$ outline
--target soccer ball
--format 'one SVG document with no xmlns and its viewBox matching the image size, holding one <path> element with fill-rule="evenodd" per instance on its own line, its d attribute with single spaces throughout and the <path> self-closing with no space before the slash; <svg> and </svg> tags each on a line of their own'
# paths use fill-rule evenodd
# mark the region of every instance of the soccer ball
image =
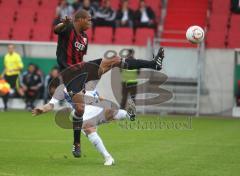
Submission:
<svg viewBox="0 0 240 176">
<path fill-rule="evenodd" d="M 0 95 L 2 96 L 8 94 L 6 93 L 10 93 L 11 88 L 10 87 L 9 82 L 8 84 L 5 80 L 1 79 L 0 80 Z"/>
<path fill-rule="evenodd" d="M 197 26 L 190 26 L 187 31 L 186 34 L 186 36 L 187 40 L 191 42 L 192 43 L 197 44 L 203 41 L 205 35 L 204 31 L 201 27 Z"/>
</svg>

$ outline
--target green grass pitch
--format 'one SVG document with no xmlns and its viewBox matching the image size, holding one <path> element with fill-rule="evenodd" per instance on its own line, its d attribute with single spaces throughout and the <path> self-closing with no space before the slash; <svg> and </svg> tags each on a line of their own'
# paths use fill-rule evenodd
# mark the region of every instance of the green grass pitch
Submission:
<svg viewBox="0 0 240 176">
<path fill-rule="evenodd" d="M 82 143 L 83 157 L 79 159 L 73 158 L 71 154 L 72 142 L 72 131 L 59 128 L 55 123 L 53 114 L 49 114 L 38 117 L 32 117 L 30 113 L 13 111 L 15 112 L 0 113 L 0 176 L 55 176 L 69 176 L 73 175 L 96 176 L 177 176 L 238 176 L 240 173 L 240 120 L 236 119 L 216 118 L 192 118 L 192 129 L 186 129 L 182 130 L 174 128 L 168 129 L 167 128 L 142 130 L 130 129 L 123 128 L 124 122 L 121 126 L 118 122 L 100 126 L 98 130 L 107 148 L 116 160 L 116 165 L 112 167 L 103 166 L 103 159 L 86 138 L 82 134 Z M 186 121 L 186 117 L 168 117 L 167 120 L 177 123 Z M 139 119 L 140 122 L 155 120 L 154 116 L 141 116 Z"/>
</svg>

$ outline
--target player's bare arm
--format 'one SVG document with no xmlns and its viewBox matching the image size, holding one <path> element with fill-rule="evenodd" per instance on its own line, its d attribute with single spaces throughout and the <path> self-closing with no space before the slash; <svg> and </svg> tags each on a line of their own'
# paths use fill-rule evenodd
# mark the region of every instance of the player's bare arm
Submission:
<svg viewBox="0 0 240 176">
<path fill-rule="evenodd" d="M 32 116 L 36 116 L 40 115 L 44 113 L 46 113 L 53 110 L 54 106 L 53 104 L 49 103 L 46 104 L 38 107 L 37 107 L 32 110 Z"/>
<path fill-rule="evenodd" d="M 67 16 L 66 15 L 64 19 L 62 19 L 62 22 L 56 25 L 54 29 L 54 31 L 56 34 L 61 32 L 71 21 L 71 18 Z"/>
</svg>

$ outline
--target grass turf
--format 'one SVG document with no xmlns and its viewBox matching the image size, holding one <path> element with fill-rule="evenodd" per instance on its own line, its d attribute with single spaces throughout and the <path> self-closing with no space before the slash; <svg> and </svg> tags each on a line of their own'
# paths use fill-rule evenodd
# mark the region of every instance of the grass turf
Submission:
<svg viewBox="0 0 240 176">
<path fill-rule="evenodd" d="M 59 128 L 54 121 L 53 114 L 48 114 L 41 117 L 31 117 L 29 112 L 12 112 L 0 113 L 0 176 L 31 176 L 36 175 L 40 176 L 53 175 L 62 176 L 81 175 L 88 176 L 93 175 L 116 176 L 118 175 L 143 176 L 171 176 L 175 175 L 194 176 L 211 176 L 215 175 L 228 176 L 239 175 L 240 171 L 240 122 L 238 119 L 208 118 L 192 118 L 192 129 L 183 130 L 162 128 L 163 129 L 141 130 L 135 130 L 122 128 L 125 122 L 120 124 L 115 122 L 107 125 L 100 126 L 98 131 L 110 153 L 112 154 L 116 161 L 116 165 L 112 167 L 107 167 L 103 166 L 103 159 L 83 135 L 82 140 L 83 157 L 79 159 L 73 158 L 71 154 L 72 140 L 72 131 Z M 176 123 L 186 121 L 186 117 L 168 117 L 167 120 Z M 138 120 L 142 123 L 149 120 L 156 121 L 155 116 L 141 116 Z"/>
</svg>

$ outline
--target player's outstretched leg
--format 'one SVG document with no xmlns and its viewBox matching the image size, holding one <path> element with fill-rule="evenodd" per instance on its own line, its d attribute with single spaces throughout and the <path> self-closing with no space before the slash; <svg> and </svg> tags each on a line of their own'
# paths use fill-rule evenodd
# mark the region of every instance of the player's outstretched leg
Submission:
<svg viewBox="0 0 240 176">
<path fill-rule="evenodd" d="M 164 49 L 161 47 L 160 47 L 157 54 L 153 59 L 152 61 L 137 59 L 131 56 L 123 60 L 122 67 L 126 69 L 135 69 L 148 68 L 160 71 L 162 68 L 162 64 L 164 57 Z"/>
<path fill-rule="evenodd" d="M 99 65 L 99 75 L 101 75 L 105 73 L 111 69 L 115 67 L 117 67 L 131 70 L 133 69 L 137 69 L 146 68 L 153 69 L 159 71 L 162 69 L 162 64 L 164 57 L 164 50 L 161 46 L 161 48 L 159 48 L 157 55 L 151 61 L 147 60 L 145 60 L 137 59 L 132 56 L 130 56 L 126 58 L 121 58 L 117 56 L 113 57 L 114 58 L 106 59 L 107 58 L 102 59 L 100 64 Z"/>
</svg>

